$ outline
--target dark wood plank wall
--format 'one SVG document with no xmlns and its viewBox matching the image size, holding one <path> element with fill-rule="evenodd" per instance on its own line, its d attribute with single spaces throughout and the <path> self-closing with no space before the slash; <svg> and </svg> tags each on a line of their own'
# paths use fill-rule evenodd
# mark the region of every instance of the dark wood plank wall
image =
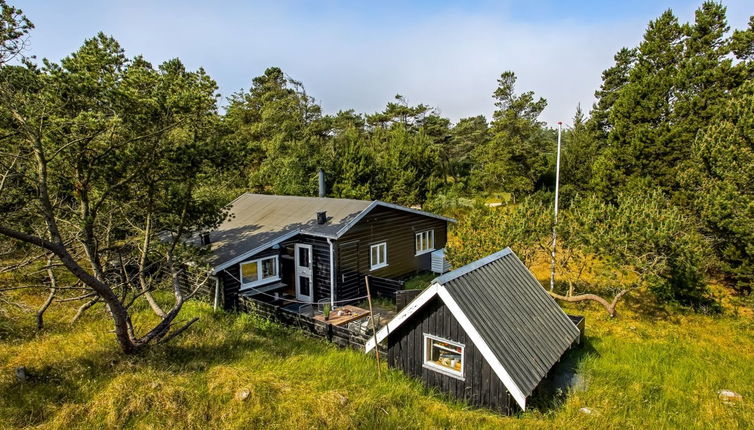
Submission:
<svg viewBox="0 0 754 430">
<path fill-rule="evenodd" d="M 443 220 L 385 207 L 376 207 L 338 240 L 338 282 L 339 300 L 365 295 L 364 275 L 370 275 L 381 278 L 402 279 L 420 271 L 431 270 L 431 252 L 419 256 L 415 256 L 415 233 L 434 229 L 435 249 L 444 248 L 447 238 L 447 222 Z M 370 271 L 370 246 L 381 242 L 387 242 L 387 267 Z"/>
<path fill-rule="evenodd" d="M 298 235 L 289 240 L 281 243 L 281 248 L 285 254 L 293 256 L 295 243 L 312 245 L 313 261 L 313 277 L 314 301 L 330 297 L 330 248 L 327 239 L 305 235 Z M 291 277 L 293 292 L 295 296 L 295 278 Z M 295 265 L 291 265 L 291 270 L 295 271 Z M 334 242 L 334 251 L 337 248 Z"/>
<path fill-rule="evenodd" d="M 287 284 L 286 292 L 295 295 L 295 278 L 293 274 L 295 270 L 293 262 L 294 245 L 298 243 L 312 245 L 313 265 L 314 301 L 330 297 L 330 254 L 329 245 L 326 239 L 304 235 L 300 235 L 281 243 L 277 249 L 271 248 L 249 257 L 242 262 L 237 263 L 222 271 L 218 274 L 223 285 L 224 299 L 223 303 L 225 309 L 236 309 L 238 304 L 238 296 L 240 288 L 240 264 L 244 262 L 258 259 L 265 256 L 278 255 L 281 263 L 280 271 L 281 281 Z"/>
<path fill-rule="evenodd" d="M 414 377 L 422 379 L 426 386 L 436 388 L 440 391 L 465 401 L 471 405 L 488 408 L 508 415 L 520 410 L 500 379 L 496 376 L 487 362 L 448 309 L 440 299 L 435 297 L 388 337 L 388 364 Z M 431 334 L 464 344 L 464 381 L 423 367 L 423 333 Z"/>
</svg>

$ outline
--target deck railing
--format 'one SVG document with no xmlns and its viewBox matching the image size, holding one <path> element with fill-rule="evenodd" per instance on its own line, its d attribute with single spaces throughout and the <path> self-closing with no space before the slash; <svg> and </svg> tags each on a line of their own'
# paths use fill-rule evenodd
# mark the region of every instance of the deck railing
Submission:
<svg viewBox="0 0 754 430">
<path fill-rule="evenodd" d="M 240 296 L 238 310 L 255 314 L 263 318 L 291 327 L 299 328 L 306 334 L 329 341 L 341 347 L 348 347 L 363 351 L 366 343 L 372 336 L 371 329 L 364 333 L 351 329 L 346 326 L 337 326 L 318 320 L 306 315 L 297 313 L 272 304 L 261 301 L 254 298 Z M 380 352 L 386 352 L 382 346 Z"/>
</svg>

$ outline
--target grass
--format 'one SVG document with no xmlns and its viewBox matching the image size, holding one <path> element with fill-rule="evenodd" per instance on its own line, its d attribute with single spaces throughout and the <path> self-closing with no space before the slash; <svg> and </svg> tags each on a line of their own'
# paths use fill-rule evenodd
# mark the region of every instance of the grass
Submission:
<svg viewBox="0 0 754 430">
<path fill-rule="evenodd" d="M 572 307 L 567 310 L 587 316 L 587 335 L 585 346 L 567 357 L 564 364 L 576 367 L 586 380 L 586 388 L 555 399 L 515 417 L 503 417 L 484 410 L 474 410 L 423 387 L 420 382 L 385 367 L 378 381 L 374 359 L 357 351 L 346 350 L 251 316 L 216 312 L 204 303 L 189 302 L 182 319 L 199 316 L 201 322 L 170 344 L 158 346 L 136 357 L 124 357 L 118 352 L 104 310 L 95 308 L 72 329 L 66 322 L 75 309 L 58 304 L 49 312 L 47 329 L 38 335 L 33 329 L 33 315 L 12 310 L 0 315 L 0 428 L 326 428 L 748 428 L 754 420 L 754 321 L 749 313 L 727 313 L 717 317 L 692 314 L 645 312 L 641 296 L 626 301 L 621 319 L 609 320 L 597 307 Z M 744 395 L 743 404 L 727 406 L 716 397 L 719 389 L 729 389 Z M 143 307 L 133 316 L 138 327 L 145 327 L 155 318 Z M 24 365 L 32 377 L 26 382 L 16 382 L 13 369 Z M 27 296 L 28 305 L 36 306 L 42 297 Z M 596 412 L 587 416 L 578 409 L 589 407 Z"/>
<path fill-rule="evenodd" d="M 439 276 L 432 272 L 428 273 L 419 274 L 405 281 L 404 287 L 406 290 L 417 289 L 423 289 L 429 286 L 432 280 Z"/>
</svg>

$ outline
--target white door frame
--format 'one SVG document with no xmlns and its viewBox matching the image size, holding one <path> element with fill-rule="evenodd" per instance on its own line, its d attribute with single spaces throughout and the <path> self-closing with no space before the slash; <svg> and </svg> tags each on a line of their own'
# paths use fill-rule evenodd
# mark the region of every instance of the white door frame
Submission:
<svg viewBox="0 0 754 430">
<path fill-rule="evenodd" d="M 312 245 L 302 244 L 295 244 L 294 248 L 295 268 L 296 299 L 302 301 L 311 303 L 313 300 L 314 281 L 313 276 L 313 249 Z M 301 266 L 300 264 L 299 253 L 301 249 L 307 249 L 309 256 L 309 266 Z M 309 295 L 303 295 L 301 292 L 301 287 L 300 278 L 304 277 L 309 279 Z"/>
</svg>

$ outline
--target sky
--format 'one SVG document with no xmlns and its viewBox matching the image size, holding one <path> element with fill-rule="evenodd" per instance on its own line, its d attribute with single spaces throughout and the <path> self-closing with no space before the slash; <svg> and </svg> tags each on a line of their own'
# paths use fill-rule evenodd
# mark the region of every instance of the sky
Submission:
<svg viewBox="0 0 754 430">
<path fill-rule="evenodd" d="M 301 82 L 328 114 L 349 109 L 367 113 L 379 112 L 397 94 L 404 95 L 410 104 L 427 103 L 452 120 L 482 114 L 489 116 L 495 109 L 491 96 L 500 73 L 510 69 L 518 75 L 517 92 L 532 91 L 549 102 L 541 118 L 552 126 L 558 121 L 570 122 L 579 103 L 586 112 L 594 101 L 593 94 L 600 84 L 601 72 L 612 64 L 614 54 L 623 46 L 637 46 L 649 21 L 671 8 L 683 22 L 691 20 L 702 0 L 562 1 L 531 0 L 527 1 L 447 1 L 353 1 L 170 1 L 122 0 L 98 1 L 70 0 L 65 1 L 9 0 L 12 5 L 22 9 L 37 27 L 31 33 L 29 55 L 57 61 L 76 50 L 84 41 L 101 31 L 116 38 L 129 56 L 142 55 L 155 65 L 177 56 L 191 69 L 202 67 L 217 81 L 223 97 L 250 86 L 252 77 L 261 75 L 268 66 L 279 66 L 291 77 Z M 732 0 L 723 2 L 728 8 L 728 20 L 732 28 L 744 28 L 754 11 L 753 0 Z"/>
</svg>

